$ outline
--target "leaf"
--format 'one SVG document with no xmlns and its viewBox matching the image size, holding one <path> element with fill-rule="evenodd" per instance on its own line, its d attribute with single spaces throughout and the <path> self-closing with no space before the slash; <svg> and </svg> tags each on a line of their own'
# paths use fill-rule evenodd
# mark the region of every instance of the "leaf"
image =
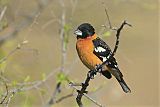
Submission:
<svg viewBox="0 0 160 107">
<path fill-rule="evenodd" d="M 71 29 L 72 28 L 70 24 L 65 24 L 64 27 L 64 34 L 65 32 L 64 38 L 64 42 L 63 40 L 64 44 L 65 49 L 67 49 L 67 47 L 69 40 L 69 32 Z"/>
<path fill-rule="evenodd" d="M 64 41 L 64 45 L 65 51 L 67 48 L 67 47 L 69 40 L 69 36 L 67 35 L 65 35 Z"/>
<path fill-rule="evenodd" d="M 14 86 L 16 86 L 18 82 L 15 80 L 13 81 L 12 81 L 11 85 Z"/>
<path fill-rule="evenodd" d="M 46 79 L 46 74 L 44 73 L 42 73 L 42 81 L 45 81 Z"/>
<path fill-rule="evenodd" d="M 103 37 L 107 37 L 111 36 L 111 32 L 110 31 L 106 31 L 105 33 L 104 31 Z"/>
<path fill-rule="evenodd" d="M 72 28 L 70 24 L 66 24 L 65 23 L 64 28 L 65 33 L 69 32 L 71 29 Z"/>
<path fill-rule="evenodd" d="M 60 72 L 59 74 L 58 72 L 57 79 L 57 83 L 61 82 L 61 83 L 68 80 L 67 76 L 62 72 Z"/>
<path fill-rule="evenodd" d="M 24 82 L 28 82 L 30 80 L 30 76 L 27 76 L 24 80 Z"/>
</svg>

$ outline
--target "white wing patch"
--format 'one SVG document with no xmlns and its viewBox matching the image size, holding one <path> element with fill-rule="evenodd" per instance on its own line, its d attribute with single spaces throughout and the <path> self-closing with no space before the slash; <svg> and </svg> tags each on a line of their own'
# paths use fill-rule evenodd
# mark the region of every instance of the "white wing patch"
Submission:
<svg viewBox="0 0 160 107">
<path fill-rule="evenodd" d="M 100 56 L 102 59 L 104 63 L 107 59 L 106 57 Z"/>
<path fill-rule="evenodd" d="M 118 68 L 118 65 L 113 65 L 117 68 Z"/>
<path fill-rule="evenodd" d="M 95 52 L 105 52 L 107 50 L 101 47 L 97 47 L 96 49 L 95 47 Z"/>
</svg>

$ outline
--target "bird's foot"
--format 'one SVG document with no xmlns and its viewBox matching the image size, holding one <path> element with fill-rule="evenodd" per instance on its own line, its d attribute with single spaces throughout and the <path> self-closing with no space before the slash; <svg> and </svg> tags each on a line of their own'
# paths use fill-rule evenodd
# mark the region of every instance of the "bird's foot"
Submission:
<svg viewBox="0 0 160 107">
<path fill-rule="evenodd" d="M 91 77 L 89 78 L 94 79 L 94 77 L 97 73 L 96 70 L 92 70 L 88 72 L 88 77 Z"/>
<path fill-rule="evenodd" d="M 95 70 L 100 73 L 103 71 L 103 70 L 101 66 L 101 64 L 97 64 L 95 67 Z"/>
</svg>

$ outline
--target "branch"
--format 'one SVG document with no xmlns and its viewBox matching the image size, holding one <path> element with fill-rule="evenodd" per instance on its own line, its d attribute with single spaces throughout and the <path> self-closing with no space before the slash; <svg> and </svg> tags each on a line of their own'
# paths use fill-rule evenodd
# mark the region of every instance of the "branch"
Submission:
<svg viewBox="0 0 160 107">
<path fill-rule="evenodd" d="M 94 103 L 98 106 L 101 107 L 105 107 L 103 106 L 99 103 L 93 99 L 85 93 L 82 93 L 85 97 Z M 68 84 L 79 92 L 78 88 L 74 85 L 76 84 L 74 84 L 71 82 Z M 78 100 L 78 104 L 80 104 L 79 107 L 83 107 L 83 106 L 82 102 L 79 102 Z M 79 93 L 78 92 L 78 94 L 79 94 Z M 77 94 L 77 96 L 78 96 L 78 95 Z"/>
<path fill-rule="evenodd" d="M 61 89 L 60 90 L 61 82 L 58 82 L 56 85 L 56 87 L 51 99 L 49 100 L 48 104 L 51 105 L 55 103 L 57 101 L 55 101 L 57 93 L 60 93 Z"/>
<path fill-rule="evenodd" d="M 75 94 L 74 93 L 74 89 L 71 93 L 64 96 L 63 96 L 55 101 L 55 103 L 58 103 L 66 99 L 74 96 Z"/>
<path fill-rule="evenodd" d="M 7 9 L 7 6 L 5 6 L 2 11 L 0 15 L 0 23 L 1 21 L 2 20 L 5 13 Z"/>
<path fill-rule="evenodd" d="M 1 102 L 0 103 L 1 104 L 3 104 L 6 99 L 7 99 L 9 91 L 8 93 L 8 87 L 6 83 L 4 82 L 6 90 L 6 95 L 3 97 Z"/>
<path fill-rule="evenodd" d="M 67 41 L 68 37 L 66 37 L 66 33 L 68 33 L 68 31 L 66 31 L 66 27 L 65 29 L 67 19 L 66 16 L 66 11 L 67 13 L 66 8 L 65 0 L 59 0 L 59 3 L 62 9 L 61 17 L 59 21 L 60 27 L 60 32 L 59 36 L 60 34 L 61 46 L 61 68 L 60 68 L 61 70 L 59 72 L 64 74 L 66 77 L 67 75 L 65 71 L 66 57 L 67 53 Z M 57 94 L 61 92 L 61 89 L 62 81 L 59 81 L 56 85 L 56 86 L 51 98 L 50 99 L 47 105 L 51 105 L 50 106 L 55 103 L 56 103 L 56 98 Z M 73 1 L 71 1 L 72 3 L 72 14 L 70 18 L 74 17 L 72 16 L 75 11 L 75 7 L 77 3 L 77 0 Z M 66 81 L 69 81 L 67 78 Z M 64 73 L 65 72 L 65 75 Z"/>
<path fill-rule="evenodd" d="M 13 54 L 18 50 L 22 48 L 22 46 L 28 43 L 27 39 L 26 41 L 25 39 L 24 41 L 20 43 L 15 47 L 17 48 L 15 48 L 11 51 L 9 52 L 7 56 L 6 56 L 1 59 L 0 60 L 0 64 L 8 59 L 8 57 L 9 57 Z"/>
<path fill-rule="evenodd" d="M 133 26 L 125 21 L 127 20 L 124 20 L 120 27 L 115 31 L 117 31 L 116 36 L 116 40 L 117 38 L 116 43 L 114 49 L 112 53 L 112 56 L 114 56 L 118 48 L 119 43 L 119 39 L 120 33 L 124 26 L 127 25 L 131 27 Z"/>
</svg>

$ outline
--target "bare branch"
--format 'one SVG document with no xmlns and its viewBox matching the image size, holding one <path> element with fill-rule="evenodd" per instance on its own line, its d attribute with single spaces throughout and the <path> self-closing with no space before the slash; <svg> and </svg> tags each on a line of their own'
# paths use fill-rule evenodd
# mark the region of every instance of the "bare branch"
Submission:
<svg viewBox="0 0 160 107">
<path fill-rule="evenodd" d="M 15 94 L 15 92 L 12 92 L 7 101 L 6 102 L 6 107 L 8 107 L 9 104 L 11 100 Z"/>
<path fill-rule="evenodd" d="M 57 93 L 60 93 L 61 89 L 60 88 L 61 82 L 58 82 L 56 85 L 56 87 L 51 99 L 50 100 L 48 103 L 50 105 L 54 104 L 56 101 L 55 101 Z"/>
<path fill-rule="evenodd" d="M 2 11 L 0 15 L 0 23 L 1 21 L 2 20 L 5 13 L 7 9 L 7 6 L 5 6 Z"/>
<path fill-rule="evenodd" d="M 63 96 L 57 100 L 56 99 L 55 103 L 59 103 L 64 100 L 73 96 L 75 95 L 72 93 L 64 96 Z"/>
<path fill-rule="evenodd" d="M 110 19 L 106 8 L 105 7 L 105 12 L 108 20 L 109 22 L 109 28 L 112 29 L 112 27 Z"/>
<path fill-rule="evenodd" d="M 7 99 L 9 91 L 8 93 L 8 87 L 6 83 L 4 82 L 6 90 L 6 95 L 3 97 L 1 102 L 0 103 L 1 104 L 3 104 L 6 99 Z"/>
<path fill-rule="evenodd" d="M 8 59 L 8 57 L 9 57 L 13 54 L 18 50 L 22 48 L 22 46 L 28 43 L 28 42 L 29 41 L 25 40 L 23 41 L 16 46 L 16 48 L 15 48 L 11 51 L 9 52 L 7 56 L 6 56 L 1 59 L 0 60 L 0 64 Z"/>
<path fill-rule="evenodd" d="M 78 93 L 77 98 L 78 96 L 82 98 L 83 95 L 88 99 L 94 103 L 98 106 L 101 107 L 105 107 L 103 106 L 99 103 L 86 94 L 86 90 L 84 94 L 83 92 L 81 97 L 79 93 L 80 92 L 78 88 L 76 87 L 74 83 L 70 82 L 69 85 L 78 91 Z M 79 107 L 83 107 L 83 105 L 81 101 L 81 100 L 76 98 L 76 100 L 79 100 L 77 102 L 79 106 Z M 82 88 L 83 88 L 83 87 L 82 86 Z M 86 88 L 87 88 L 87 87 L 86 86 Z"/>
</svg>

